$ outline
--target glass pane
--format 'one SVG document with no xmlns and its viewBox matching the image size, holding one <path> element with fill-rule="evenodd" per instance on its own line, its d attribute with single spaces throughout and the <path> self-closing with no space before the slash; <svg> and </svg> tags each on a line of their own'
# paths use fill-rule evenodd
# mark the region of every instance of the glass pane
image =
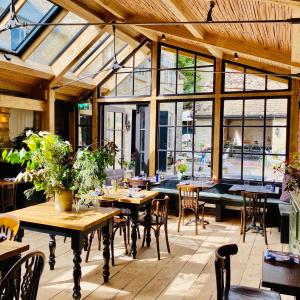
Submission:
<svg viewBox="0 0 300 300">
<path fill-rule="evenodd" d="M 185 69 L 183 70 L 178 70 L 177 77 L 178 75 L 177 82 L 177 94 L 190 94 L 194 93 L 194 76 L 195 72 L 194 69 Z"/>
<path fill-rule="evenodd" d="M 50 11 L 55 5 L 45 0 L 28 0 L 21 8 L 17 13 L 20 22 L 33 23 L 38 23 L 42 21 L 47 15 Z M 35 28 L 38 28 L 34 26 L 22 27 L 11 30 L 1 33 L 0 47 L 10 50 L 16 51 L 18 47 Z M 1 16 L 1 11 L 6 5 L 4 0 L 4 4 L 0 4 L 0 18 Z"/>
<path fill-rule="evenodd" d="M 266 130 L 266 138 L 265 142 L 266 148 L 266 153 L 271 154 L 285 154 L 286 152 L 286 128 L 284 127 L 267 127 Z"/>
<path fill-rule="evenodd" d="M 172 152 L 162 151 L 158 151 L 158 167 L 159 171 L 164 172 L 167 174 L 173 175 L 174 173 L 174 153 Z"/>
<path fill-rule="evenodd" d="M 193 140 L 193 128 L 191 127 L 177 127 L 176 130 L 176 150 L 179 151 L 191 151 L 193 150 L 192 146 Z"/>
<path fill-rule="evenodd" d="M 195 64 L 195 55 L 191 53 L 183 51 L 178 51 L 178 68 L 190 68 L 188 67 L 194 68 Z"/>
<path fill-rule="evenodd" d="M 259 99 L 255 100 L 245 100 L 244 122 L 245 125 L 250 126 L 259 126 L 259 125 L 263 126 L 264 124 L 264 107 L 265 103 L 264 99 Z"/>
<path fill-rule="evenodd" d="M 193 126 L 193 102 L 177 102 L 177 126 Z"/>
<path fill-rule="evenodd" d="M 39 63 L 46 64 L 50 64 L 57 54 L 58 55 L 64 48 L 76 35 L 81 29 L 82 31 L 83 26 L 57 26 L 35 51 L 32 54 L 28 59 Z M 61 23 L 86 23 L 86 21 L 78 16 L 70 12 L 62 21 Z"/>
<path fill-rule="evenodd" d="M 145 130 L 141 130 L 140 133 L 140 149 L 138 150 L 143 151 L 145 150 Z"/>
<path fill-rule="evenodd" d="M 286 126 L 287 124 L 287 116 L 288 100 L 286 99 L 267 99 L 266 110 L 266 125 L 269 126 Z"/>
<path fill-rule="evenodd" d="M 133 94 L 133 77 L 132 73 L 118 73 L 117 76 L 117 96 L 132 96 Z"/>
<path fill-rule="evenodd" d="M 225 100 L 224 103 L 224 109 L 223 124 L 227 126 L 233 126 L 242 125 L 243 115 L 243 100 Z"/>
<path fill-rule="evenodd" d="M 110 141 L 114 141 L 114 131 L 112 130 L 107 130 L 106 133 L 105 139 L 109 140 Z"/>
<path fill-rule="evenodd" d="M 115 89 L 116 83 L 116 74 L 115 74 L 109 78 L 101 87 L 100 92 L 101 90 L 101 97 L 106 97 L 110 96 L 111 97 L 116 96 L 116 87 Z"/>
<path fill-rule="evenodd" d="M 160 67 L 163 68 L 176 68 L 176 49 L 166 47 L 162 46 L 161 49 L 161 56 Z"/>
<path fill-rule="evenodd" d="M 114 129 L 114 112 L 107 112 L 106 117 L 107 115 L 107 119 L 106 128 L 109 129 Z"/>
<path fill-rule="evenodd" d="M 160 127 L 159 130 L 159 136 L 158 149 L 165 150 L 174 150 L 175 138 L 175 128 L 173 127 Z"/>
<path fill-rule="evenodd" d="M 201 153 L 195 153 L 194 156 L 194 176 L 197 177 L 211 177 L 211 158 L 212 154 L 211 153 L 203 152 Z"/>
<path fill-rule="evenodd" d="M 199 151 L 203 152 L 212 151 L 212 144 L 211 146 L 212 138 L 212 128 L 210 127 L 195 127 L 194 144 L 194 150 L 199 152 Z"/>
<path fill-rule="evenodd" d="M 92 132 L 91 127 L 83 127 L 79 126 L 78 129 L 78 146 L 81 147 L 85 147 L 91 144 L 92 142 Z"/>
<path fill-rule="evenodd" d="M 265 168 L 264 173 L 265 171 L 264 178 L 265 176 L 264 180 L 267 181 L 271 181 L 275 180 L 275 182 L 282 182 L 283 180 L 283 174 L 279 172 L 274 172 L 274 167 L 278 167 L 282 165 L 286 158 L 285 156 L 273 155 L 266 155 L 265 158 Z"/>
<path fill-rule="evenodd" d="M 123 132 L 121 131 L 115 131 L 115 144 L 119 147 L 117 148 L 122 149 L 122 140 Z"/>
<path fill-rule="evenodd" d="M 80 115 L 79 118 L 79 125 L 84 126 L 91 126 L 92 118 L 91 116 L 84 115 Z"/>
<path fill-rule="evenodd" d="M 195 126 L 212 125 L 213 111 L 213 102 L 211 101 L 196 101 L 195 104 Z"/>
<path fill-rule="evenodd" d="M 151 72 L 149 71 L 145 72 L 135 72 L 134 75 L 134 95 L 137 96 L 147 96 L 151 94 Z"/>
<path fill-rule="evenodd" d="M 203 68 L 197 69 L 196 74 L 196 93 L 212 93 L 214 88 L 214 78 L 213 67 L 205 67 L 207 68 Z"/>
<path fill-rule="evenodd" d="M 9 0 L 2 0 L 0 3 L 0 18 L 4 12 L 8 9 L 11 1 Z"/>
<path fill-rule="evenodd" d="M 176 94 L 176 71 L 174 70 L 167 70 L 165 71 L 160 71 L 160 94 L 163 95 Z"/>
<path fill-rule="evenodd" d="M 222 178 L 233 179 L 240 179 L 241 177 L 241 157 L 230 156 L 227 152 L 226 154 L 223 154 L 222 171 Z"/>
<path fill-rule="evenodd" d="M 223 151 L 229 153 L 230 155 L 234 155 L 236 153 L 241 153 L 242 151 L 242 128 L 240 127 L 224 127 L 223 130 Z"/>
<path fill-rule="evenodd" d="M 263 144 L 264 132 L 264 128 L 262 127 L 244 127 L 244 143 L 243 141 L 244 147 L 244 152 L 250 153 L 253 154 L 263 154 Z"/>
<path fill-rule="evenodd" d="M 243 71 L 244 73 L 244 69 L 245 68 L 234 65 L 226 63 L 225 68 L 225 92 L 243 91 L 244 89 L 244 76 Z"/>
<path fill-rule="evenodd" d="M 196 65 L 198 67 L 209 66 L 213 66 L 214 64 L 214 60 L 203 56 L 197 56 Z"/>
<path fill-rule="evenodd" d="M 256 73 L 260 73 L 258 71 L 249 69 L 246 69 L 245 82 L 245 89 L 246 91 L 250 91 L 265 90 L 266 86 L 266 75 L 261 74 L 261 75 Z"/>
<path fill-rule="evenodd" d="M 287 90 L 289 87 L 289 80 L 281 77 L 274 76 L 268 75 L 267 84 L 267 89 L 270 90 Z"/>
<path fill-rule="evenodd" d="M 115 129 L 118 130 L 122 130 L 123 128 L 123 114 L 121 113 L 115 113 Z"/>
<path fill-rule="evenodd" d="M 165 102 L 167 103 L 160 103 L 159 106 L 159 124 L 162 125 L 175 125 L 175 105 L 174 101 L 173 103 Z"/>
<path fill-rule="evenodd" d="M 178 160 L 184 161 L 184 162 L 187 166 L 187 172 L 186 170 L 185 175 L 192 175 L 193 165 L 193 156 L 192 152 L 176 152 L 176 161 L 180 161 Z"/>
<path fill-rule="evenodd" d="M 262 181 L 263 158 L 261 155 L 255 155 L 257 156 L 249 155 L 244 155 L 243 162 L 243 179 L 246 180 L 251 180 Z"/>
<path fill-rule="evenodd" d="M 146 44 L 135 54 L 135 56 L 134 67 L 137 68 L 143 69 L 144 68 L 151 68 L 151 42 L 150 42 Z"/>
</svg>

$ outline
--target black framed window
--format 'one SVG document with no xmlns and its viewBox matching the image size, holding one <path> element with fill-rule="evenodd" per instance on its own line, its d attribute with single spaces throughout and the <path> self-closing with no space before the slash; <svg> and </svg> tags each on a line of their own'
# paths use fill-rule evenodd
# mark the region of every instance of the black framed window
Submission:
<svg viewBox="0 0 300 300">
<path fill-rule="evenodd" d="M 149 41 L 144 45 L 137 51 L 124 63 L 124 67 L 119 70 L 108 79 L 101 87 L 101 97 L 124 97 L 145 96 L 149 96 L 151 93 L 151 73 L 152 75 L 151 66 L 151 42 Z"/>
<path fill-rule="evenodd" d="M 165 173 L 172 175 L 176 173 L 175 163 L 179 160 L 183 160 L 188 166 L 187 174 L 195 177 L 202 176 L 210 177 L 212 168 L 213 130 L 213 100 L 197 100 L 194 101 L 160 102 L 158 106 L 158 130 L 157 153 L 157 169 Z"/>
<path fill-rule="evenodd" d="M 26 3 L 17 11 L 18 18 L 21 22 L 32 23 L 44 23 L 51 22 L 61 9 L 60 7 L 47 0 L 27 0 Z M 1 33 L 0 47 L 9 51 L 11 51 L 18 55 L 22 54 L 32 41 L 45 27 L 39 26 L 30 26 L 26 27 L 22 27 L 7 31 Z M 5 2 L 0 4 L 0 17 L 2 17 L 8 12 L 9 8 L 9 4 L 7 4 L 7 0 L 3 0 Z"/>
<path fill-rule="evenodd" d="M 274 167 L 285 160 L 288 152 L 288 119 L 289 97 L 283 97 L 281 98 L 223 99 L 222 110 L 223 117 L 222 130 L 222 179 L 228 179 L 249 180 L 269 182 L 274 180 L 278 182 L 282 181 L 282 175 L 274 172 Z"/>
<path fill-rule="evenodd" d="M 214 93 L 214 81 L 215 59 L 212 57 L 186 50 L 180 49 L 162 44 L 159 47 L 159 57 L 160 55 L 159 64 L 159 95 L 176 95 L 191 94 Z"/>
<path fill-rule="evenodd" d="M 78 148 L 82 148 L 92 144 L 92 116 L 91 105 L 87 104 L 86 105 L 90 107 L 89 108 L 88 110 L 78 110 L 78 114 L 77 139 L 77 146 Z"/>
<path fill-rule="evenodd" d="M 290 79 L 285 77 L 276 76 L 275 74 L 268 74 L 258 69 L 253 68 L 243 65 L 235 63 L 223 61 L 223 83 L 222 87 L 224 92 L 232 93 L 237 92 L 265 91 L 269 91 L 290 90 Z"/>
</svg>

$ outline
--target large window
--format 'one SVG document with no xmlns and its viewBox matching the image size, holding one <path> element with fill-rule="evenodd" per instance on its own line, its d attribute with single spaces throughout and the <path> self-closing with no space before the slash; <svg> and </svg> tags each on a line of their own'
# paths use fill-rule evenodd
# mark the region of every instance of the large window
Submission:
<svg viewBox="0 0 300 300">
<path fill-rule="evenodd" d="M 213 93 L 214 91 L 214 66 L 215 62 L 214 58 L 188 51 L 181 50 L 170 46 L 160 45 L 160 55 L 159 68 L 160 66 L 159 79 L 159 94 L 162 95 L 190 94 Z"/>
<path fill-rule="evenodd" d="M 79 148 L 83 148 L 87 146 L 92 144 L 92 109 L 90 104 L 85 104 L 85 106 L 89 109 L 83 109 L 85 110 L 79 109 L 78 112 L 78 122 L 77 143 L 77 147 Z"/>
<path fill-rule="evenodd" d="M 222 179 L 229 179 L 248 180 L 263 181 L 274 181 L 278 182 L 282 180 L 282 175 L 275 173 L 273 168 L 285 160 L 287 153 L 287 120 L 289 98 L 268 98 L 266 99 L 245 99 L 223 100 L 223 142 L 222 149 L 223 153 L 222 168 Z"/>
<path fill-rule="evenodd" d="M 28 0 L 20 9 L 17 13 L 20 22 L 31 23 L 47 22 L 51 22 L 54 17 L 58 12 L 60 8 L 49 1 L 43 0 Z M 0 33 L 0 47 L 14 52 L 19 53 L 24 50 L 29 43 L 31 39 L 44 29 L 40 26 L 30 26 L 24 27 L 17 28 Z M 9 6 L 6 0 L 0 4 L 0 16 L 6 12 Z"/>
<path fill-rule="evenodd" d="M 261 91 L 265 91 L 288 90 L 290 87 L 290 81 L 288 78 L 277 76 L 273 74 L 266 74 L 259 70 L 249 67 L 242 65 L 229 62 L 225 62 L 223 66 L 225 73 L 223 76 L 224 87 L 223 92 L 242 92 Z"/>
<path fill-rule="evenodd" d="M 110 77 L 101 87 L 101 96 L 107 96 L 112 97 L 117 96 L 121 97 L 128 96 L 146 96 L 150 95 L 151 91 L 151 42 L 148 42 L 137 51 L 124 63 L 124 68 L 122 68 Z"/>
<path fill-rule="evenodd" d="M 179 160 L 183 160 L 188 166 L 188 174 L 192 176 L 211 177 L 212 151 L 213 121 L 213 101 L 209 100 L 204 101 L 170 102 L 162 102 L 159 104 L 158 117 L 158 143 L 157 141 L 158 154 L 157 169 L 168 174 L 176 174 L 175 163 Z"/>
</svg>

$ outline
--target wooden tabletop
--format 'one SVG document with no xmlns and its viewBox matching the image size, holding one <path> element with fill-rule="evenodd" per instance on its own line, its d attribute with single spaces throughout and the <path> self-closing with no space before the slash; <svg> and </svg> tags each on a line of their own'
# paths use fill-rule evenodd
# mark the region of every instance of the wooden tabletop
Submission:
<svg viewBox="0 0 300 300">
<path fill-rule="evenodd" d="M 1 262 L 16 256 L 28 250 L 29 250 L 29 245 L 27 244 L 17 242 L 8 240 L 6 240 L 0 243 L 0 262 Z"/>
<path fill-rule="evenodd" d="M 272 288 L 273 290 L 283 294 L 292 295 L 296 296 L 300 294 L 300 264 L 295 264 L 284 262 L 279 262 L 267 260 L 263 259 L 262 276 L 262 286 L 265 287 Z"/>
<path fill-rule="evenodd" d="M 119 214 L 121 210 L 110 208 L 83 208 L 81 207 L 78 213 L 74 210 L 69 212 L 60 212 L 56 211 L 54 206 L 54 202 L 47 202 L 11 212 L 11 214 L 14 214 L 20 221 L 57 227 L 76 230 L 83 231 L 87 230 L 106 221 Z"/>
<path fill-rule="evenodd" d="M 101 196 L 96 196 L 86 195 L 82 197 L 82 198 L 94 200 L 105 201 L 116 201 L 121 203 L 138 204 L 142 204 L 154 198 L 158 195 L 159 195 L 159 192 L 142 190 L 137 193 L 143 195 L 143 197 L 135 198 L 129 196 L 130 191 L 127 189 L 120 189 L 116 192 L 112 190 L 110 190 L 106 191 L 105 195 Z"/>
<path fill-rule="evenodd" d="M 232 192 L 239 192 L 243 191 L 256 193 L 267 194 L 278 195 L 279 193 L 279 187 L 276 187 L 274 192 L 270 189 L 267 189 L 266 186 L 258 186 L 252 185 L 246 186 L 246 190 L 244 185 L 235 184 L 227 191 Z"/>
</svg>

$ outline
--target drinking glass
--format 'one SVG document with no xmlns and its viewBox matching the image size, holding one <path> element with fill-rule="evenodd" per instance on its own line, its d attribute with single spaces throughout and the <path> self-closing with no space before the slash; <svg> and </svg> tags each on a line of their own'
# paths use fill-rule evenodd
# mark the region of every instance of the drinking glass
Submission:
<svg viewBox="0 0 300 300">
<path fill-rule="evenodd" d="M 79 198 L 75 197 L 73 201 L 76 213 L 79 213 L 80 208 L 82 200 L 80 199 L 82 198 Z"/>
</svg>

